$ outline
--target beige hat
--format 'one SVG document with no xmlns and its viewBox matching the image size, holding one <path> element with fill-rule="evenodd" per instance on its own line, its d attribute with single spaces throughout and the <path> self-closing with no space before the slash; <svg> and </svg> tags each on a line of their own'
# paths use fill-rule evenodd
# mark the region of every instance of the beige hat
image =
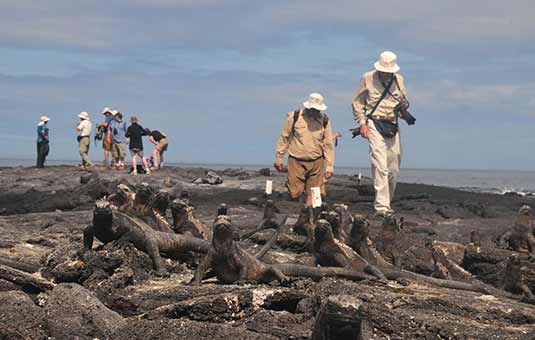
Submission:
<svg viewBox="0 0 535 340">
<path fill-rule="evenodd" d="M 117 110 L 113 110 L 109 112 L 114 116 L 118 114 L 120 112 Z"/>
<path fill-rule="evenodd" d="M 82 112 L 77 116 L 80 118 L 85 120 L 89 120 L 89 116 L 87 112 Z"/>
<path fill-rule="evenodd" d="M 304 107 L 308 109 L 312 108 L 316 109 L 320 111 L 323 111 L 327 109 L 327 107 L 324 103 L 324 99 L 322 95 L 318 93 L 313 93 L 311 94 L 310 94 L 308 99 L 307 101 L 303 103 Z"/>
<path fill-rule="evenodd" d="M 380 56 L 379 61 L 375 62 L 374 66 L 377 71 L 388 73 L 394 73 L 399 72 L 400 68 L 397 63 L 397 55 L 392 52 L 388 51 L 384 51 Z"/>
<path fill-rule="evenodd" d="M 107 107 L 105 107 L 102 111 L 101 113 L 104 114 L 108 113 L 112 113 L 112 112 L 111 108 Z"/>
<path fill-rule="evenodd" d="M 40 117 L 40 123 L 48 122 L 50 119 L 50 118 L 44 115 Z"/>
</svg>

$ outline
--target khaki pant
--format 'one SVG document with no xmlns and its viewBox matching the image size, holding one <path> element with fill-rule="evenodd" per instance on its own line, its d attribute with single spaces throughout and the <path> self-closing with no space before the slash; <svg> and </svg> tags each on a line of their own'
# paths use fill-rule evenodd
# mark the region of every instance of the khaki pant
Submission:
<svg viewBox="0 0 535 340">
<path fill-rule="evenodd" d="M 88 137 L 84 137 L 80 139 L 79 144 L 79 152 L 82 159 L 82 165 L 85 166 L 92 166 L 93 164 L 88 155 L 90 143 L 90 138 Z"/>
<path fill-rule="evenodd" d="M 373 121 L 368 120 L 369 134 L 369 150 L 372 167 L 372 172 L 374 184 L 374 188 L 376 193 L 375 202 L 375 210 L 383 212 L 391 211 L 391 202 L 395 192 L 397 177 L 398 177 L 402 151 L 400 141 L 400 133 L 398 132 L 395 137 L 389 138 L 383 137 L 377 130 Z"/>
<path fill-rule="evenodd" d="M 298 160 L 290 156 L 288 159 L 288 170 L 287 187 L 291 197 L 295 199 L 299 198 L 305 191 L 309 195 L 311 187 L 321 187 L 324 180 L 324 162 L 323 158 L 311 161 Z"/>
<path fill-rule="evenodd" d="M 111 150 L 113 158 L 117 158 L 124 159 L 125 155 L 125 143 L 117 143 L 113 142 Z"/>
</svg>

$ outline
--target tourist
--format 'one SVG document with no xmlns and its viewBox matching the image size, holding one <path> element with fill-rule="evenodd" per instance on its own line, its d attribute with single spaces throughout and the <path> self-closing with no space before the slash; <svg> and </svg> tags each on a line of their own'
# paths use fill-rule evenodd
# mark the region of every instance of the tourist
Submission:
<svg viewBox="0 0 535 340">
<path fill-rule="evenodd" d="M 156 130 L 144 129 L 149 137 L 149 139 L 155 146 L 152 157 L 153 169 L 157 170 L 163 167 L 164 163 L 164 152 L 167 151 L 168 145 L 168 139 L 166 134 L 160 132 L 160 131 Z M 157 160 L 159 155 L 159 161 Z"/>
<path fill-rule="evenodd" d="M 46 160 L 46 158 L 49 153 L 49 129 L 47 124 L 50 119 L 46 116 L 42 116 L 38 124 L 37 129 L 37 161 L 36 168 L 44 168 L 44 164 Z"/>
<path fill-rule="evenodd" d="M 144 156 L 142 136 L 146 136 L 147 134 L 143 128 L 138 123 L 137 117 L 133 116 L 130 118 L 131 124 L 126 131 L 127 143 L 129 147 L 132 159 L 132 175 L 136 176 L 138 174 L 137 167 L 137 157 L 139 156 L 143 165 L 143 167 L 148 176 L 150 173 L 150 169 L 147 161 Z"/>
<path fill-rule="evenodd" d="M 106 107 L 101 111 L 105 118 L 104 122 L 96 126 L 101 130 L 103 134 L 102 143 L 104 151 L 104 159 L 101 166 L 108 168 L 110 165 L 109 161 L 112 144 L 112 136 L 111 132 L 110 125 L 114 119 L 112 111 L 109 107 Z"/>
<path fill-rule="evenodd" d="M 306 192 L 306 205 L 310 206 L 312 202 L 311 187 L 321 187 L 324 180 L 332 177 L 334 169 L 334 147 L 330 120 L 324 112 L 327 107 L 320 93 L 312 93 L 304 104 L 304 108 L 295 111 L 289 112 L 277 144 L 274 166 L 278 171 L 283 171 L 284 167 L 283 162 L 284 156 L 288 151 L 288 167 L 287 186 L 290 196 L 293 200 L 297 200 Z"/>
<path fill-rule="evenodd" d="M 93 164 L 88 155 L 90 144 L 90 136 L 92 127 L 92 123 L 90 121 L 89 116 L 87 112 L 81 112 L 78 116 L 80 120 L 76 127 L 76 131 L 78 132 L 79 152 L 82 160 L 82 164 L 79 170 L 93 171 Z"/>
<path fill-rule="evenodd" d="M 123 121 L 123 116 L 119 111 L 115 111 L 112 113 L 115 120 L 111 123 L 110 128 L 112 132 L 112 157 L 113 157 L 116 169 L 121 170 L 125 170 L 125 156 L 126 134 L 127 127 L 125 121 Z"/>
<path fill-rule="evenodd" d="M 369 71 L 362 76 L 360 84 L 352 103 L 354 117 L 359 123 L 361 136 L 369 141 L 370 155 L 375 193 L 375 211 L 378 216 L 384 216 L 392 214 L 391 202 L 395 192 L 401 157 L 401 148 L 398 121 L 398 115 L 394 112 L 401 101 L 406 100 L 407 94 L 402 76 L 396 72 L 400 69 L 397 63 L 397 56 L 388 50 L 381 54 L 379 59 L 374 65 L 375 70 Z"/>
</svg>

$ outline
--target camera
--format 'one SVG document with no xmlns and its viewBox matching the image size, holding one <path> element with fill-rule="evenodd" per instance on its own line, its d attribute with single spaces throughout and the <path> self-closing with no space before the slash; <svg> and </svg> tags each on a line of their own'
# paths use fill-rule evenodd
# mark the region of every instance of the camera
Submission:
<svg viewBox="0 0 535 340">
<path fill-rule="evenodd" d="M 399 117 L 407 122 L 408 125 L 414 125 L 416 121 L 416 119 L 408 110 L 410 103 L 406 100 L 402 100 L 396 105 L 394 109 L 394 113 Z"/>
</svg>

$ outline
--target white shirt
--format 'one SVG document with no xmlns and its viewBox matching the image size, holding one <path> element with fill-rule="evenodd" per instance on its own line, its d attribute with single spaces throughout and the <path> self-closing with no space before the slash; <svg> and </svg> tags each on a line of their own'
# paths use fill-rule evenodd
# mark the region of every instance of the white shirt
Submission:
<svg viewBox="0 0 535 340">
<path fill-rule="evenodd" d="M 83 120 L 78 124 L 79 134 L 82 137 L 90 136 L 92 127 L 92 123 L 88 120 Z"/>
</svg>

